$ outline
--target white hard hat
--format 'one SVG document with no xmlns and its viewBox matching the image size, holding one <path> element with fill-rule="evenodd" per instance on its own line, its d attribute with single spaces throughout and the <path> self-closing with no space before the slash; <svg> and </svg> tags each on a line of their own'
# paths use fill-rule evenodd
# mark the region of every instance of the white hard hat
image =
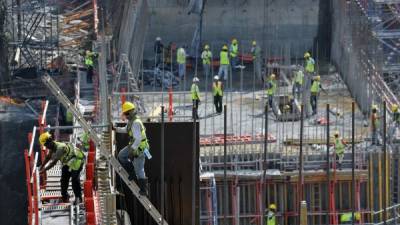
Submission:
<svg viewBox="0 0 400 225">
<path fill-rule="evenodd" d="M 193 82 L 199 82 L 199 79 L 196 77 L 194 77 L 193 80 Z"/>
<path fill-rule="evenodd" d="M 158 41 L 161 41 L 161 37 L 156 37 L 157 42 Z"/>
<path fill-rule="evenodd" d="M 214 80 L 219 80 L 219 76 L 217 75 L 215 75 L 214 78 Z"/>
</svg>

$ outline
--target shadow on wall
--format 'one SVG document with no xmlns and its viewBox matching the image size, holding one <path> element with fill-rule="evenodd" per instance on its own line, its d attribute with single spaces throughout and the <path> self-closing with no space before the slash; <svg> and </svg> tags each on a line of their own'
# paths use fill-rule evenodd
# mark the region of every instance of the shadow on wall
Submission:
<svg viewBox="0 0 400 225">
<path fill-rule="evenodd" d="M 329 42 L 330 22 L 330 1 L 322 0 L 300 0 L 296 1 L 290 0 L 269 1 L 259 0 L 246 1 L 240 0 L 214 0 L 212 1 L 207 1 L 204 11 L 203 26 L 203 42 L 211 43 L 211 48 L 219 50 L 221 45 L 228 42 L 234 37 L 238 39 L 243 47 L 248 51 L 252 40 L 255 39 L 264 45 L 271 54 L 276 54 L 281 53 L 283 49 L 287 48 L 291 49 L 292 55 L 297 55 L 302 56 L 305 50 L 310 50 L 314 48 L 317 41 L 319 43 L 319 50 L 327 55 L 330 48 Z M 194 14 L 188 15 L 185 6 L 174 0 L 148 0 L 151 12 L 150 25 L 146 40 L 145 53 L 145 58 L 151 58 L 153 51 L 153 42 L 157 36 L 161 36 L 165 45 L 172 41 L 179 45 L 186 44 L 190 46 L 197 26 L 199 16 Z M 214 50 L 216 54 L 219 51 Z"/>
<path fill-rule="evenodd" d="M 24 149 L 28 148 L 28 132 L 32 131 L 32 128 L 36 121 L 32 116 L 26 113 L 13 111 L 6 113 L 0 113 L 0 191 L 2 198 L 0 202 L 0 220 L 2 225 L 27 225 L 27 202 L 25 176 Z"/>
</svg>

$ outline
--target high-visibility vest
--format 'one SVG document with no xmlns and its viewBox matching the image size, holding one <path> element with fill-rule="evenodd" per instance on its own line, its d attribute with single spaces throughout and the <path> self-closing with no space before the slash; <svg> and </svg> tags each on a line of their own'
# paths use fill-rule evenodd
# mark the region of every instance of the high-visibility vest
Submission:
<svg viewBox="0 0 400 225">
<path fill-rule="evenodd" d="M 377 113 L 373 113 L 371 116 L 372 129 L 376 129 L 378 128 L 380 124 L 379 117 Z"/>
<path fill-rule="evenodd" d="M 68 166 L 70 170 L 79 170 L 83 162 L 84 156 L 83 152 L 79 149 L 74 147 L 73 145 L 69 143 L 55 142 L 56 148 L 57 151 L 62 149 L 64 150 L 64 154 L 60 159 L 61 163 Z"/>
<path fill-rule="evenodd" d="M 212 56 L 211 51 L 207 50 L 204 50 L 202 53 L 201 57 L 203 61 L 203 64 L 208 64 L 208 66 L 211 62 L 211 58 Z"/>
<path fill-rule="evenodd" d="M 265 223 L 267 225 L 276 225 L 276 217 L 274 212 L 270 211 L 269 210 L 267 216 L 266 214 Z"/>
<path fill-rule="evenodd" d="M 238 53 L 238 45 L 236 44 L 231 44 L 230 47 L 230 56 L 232 57 L 236 57 Z"/>
<path fill-rule="evenodd" d="M 314 66 L 315 62 L 313 58 L 310 57 L 310 58 L 306 60 L 306 64 L 305 68 L 306 72 L 313 73 L 314 71 Z"/>
<path fill-rule="evenodd" d="M 213 82 L 213 95 L 216 96 L 223 96 L 222 84 L 223 83 L 219 81 L 217 82 Z"/>
<path fill-rule="evenodd" d="M 93 59 L 94 53 L 91 52 L 85 55 L 85 65 L 88 66 L 93 66 Z"/>
<path fill-rule="evenodd" d="M 228 52 L 226 51 L 221 51 L 220 54 L 220 65 L 227 65 L 231 64 L 229 62 Z"/>
<path fill-rule="evenodd" d="M 340 216 L 340 222 L 343 223 L 351 223 L 353 219 L 352 216 L 352 212 L 348 212 L 350 213 L 345 213 Z M 355 218 L 357 218 L 357 214 L 360 219 L 361 215 L 359 212 L 355 212 L 354 214 Z"/>
<path fill-rule="evenodd" d="M 177 63 L 180 64 L 185 64 L 186 62 L 186 54 L 184 49 L 183 48 L 179 48 L 177 52 Z"/>
<path fill-rule="evenodd" d="M 89 134 L 88 132 L 84 132 L 81 137 L 82 144 L 85 149 L 88 150 L 90 146 L 89 143 Z"/>
<path fill-rule="evenodd" d="M 394 113 L 393 111 L 393 118 L 394 122 L 399 123 L 400 123 L 400 112 L 399 111 L 395 111 Z"/>
<path fill-rule="evenodd" d="M 192 84 L 191 89 L 191 94 L 192 100 L 197 100 L 201 99 L 199 97 L 199 89 L 197 85 L 198 84 Z"/>
<path fill-rule="evenodd" d="M 127 129 L 129 140 L 129 145 L 132 145 L 135 141 L 135 139 L 133 135 L 132 130 L 133 123 L 138 123 L 140 124 L 141 134 L 141 141 L 139 147 L 139 152 L 142 153 L 145 149 L 149 149 L 148 139 L 147 138 L 146 133 L 146 129 L 143 124 L 139 117 L 136 116 L 136 117 L 128 121 L 127 125 Z M 134 150 L 136 150 L 135 148 Z"/>
<path fill-rule="evenodd" d="M 337 155 L 341 155 L 344 154 L 345 145 L 343 143 L 341 138 L 335 138 L 335 151 Z"/>
<path fill-rule="evenodd" d="M 270 95 L 268 96 L 274 95 L 277 87 L 277 84 L 275 80 L 271 80 L 271 78 L 268 83 L 269 87 L 267 89 L 267 95 Z"/>
<path fill-rule="evenodd" d="M 73 115 L 71 111 L 70 113 L 69 109 L 66 113 L 66 122 L 68 123 L 72 123 L 73 121 Z"/>
<path fill-rule="evenodd" d="M 320 82 L 316 80 L 314 80 L 311 87 L 311 93 L 315 93 L 313 94 L 319 93 L 320 89 Z"/>
<path fill-rule="evenodd" d="M 304 76 L 303 72 L 302 71 L 298 71 L 296 74 L 295 79 L 295 83 L 297 83 L 301 85 L 303 84 Z"/>
<path fill-rule="evenodd" d="M 252 47 L 251 51 L 253 58 L 253 60 L 259 58 L 261 53 L 261 48 L 258 46 L 254 46 L 256 47 Z"/>
</svg>

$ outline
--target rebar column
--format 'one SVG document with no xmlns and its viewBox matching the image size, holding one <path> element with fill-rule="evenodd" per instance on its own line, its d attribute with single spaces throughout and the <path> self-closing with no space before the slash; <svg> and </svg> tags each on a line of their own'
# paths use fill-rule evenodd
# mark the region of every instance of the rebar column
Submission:
<svg viewBox="0 0 400 225">
<path fill-rule="evenodd" d="M 387 193 L 386 189 L 387 183 L 386 184 L 387 176 L 387 165 L 386 167 L 387 162 L 386 158 L 387 156 L 386 137 L 386 126 L 387 128 L 386 119 L 386 101 L 384 101 L 383 104 L 383 150 L 383 175 L 383 219 L 383 224 L 386 225 L 387 215 Z"/>
<path fill-rule="evenodd" d="M 303 199 L 303 172 L 302 174 L 303 166 L 303 135 L 304 117 L 304 106 L 305 105 L 301 104 L 301 111 L 300 130 L 300 142 L 299 161 L 299 169 L 298 188 L 298 197 L 299 203 L 298 207 L 299 217 L 299 225 L 301 220 L 300 219 L 301 203 Z"/>
<path fill-rule="evenodd" d="M 329 112 L 330 106 L 328 103 L 326 106 L 327 128 L 326 126 L 326 146 L 327 156 L 326 154 L 327 160 L 327 189 L 328 187 L 327 197 L 328 201 L 327 202 L 327 209 L 326 220 L 326 224 L 329 225 L 330 211 L 330 200 L 331 202 L 330 195 L 330 154 L 329 150 L 330 146 L 330 120 L 329 116 L 330 114 Z"/>
<path fill-rule="evenodd" d="M 264 149 L 263 166 L 263 170 L 262 187 L 262 191 L 261 210 L 261 224 L 264 224 L 264 213 L 266 205 L 265 199 L 266 193 L 266 180 L 267 160 L 267 150 L 268 126 L 268 104 L 266 104 L 265 109 L 264 115 L 265 117 L 264 138 Z"/>
<path fill-rule="evenodd" d="M 192 211 L 192 220 L 191 224 L 196 224 L 196 211 L 195 207 L 196 197 L 195 189 L 196 185 L 196 178 L 197 180 L 196 173 L 196 160 L 198 160 L 196 156 L 197 142 L 196 135 L 197 137 L 197 123 L 196 118 L 198 117 L 194 114 L 196 109 L 198 108 L 193 107 L 193 112 L 192 112 L 194 116 L 193 117 L 193 139 L 192 166 Z"/>
<path fill-rule="evenodd" d="M 165 193 L 164 188 L 164 181 L 165 177 L 164 170 L 165 163 L 164 154 L 164 148 L 165 150 L 164 141 L 165 139 L 164 134 L 165 136 L 164 129 L 165 124 L 164 121 L 164 107 L 162 104 L 161 109 L 161 182 L 161 217 L 164 218 L 164 199 Z M 194 127 L 194 138 L 196 138 L 196 127 Z M 193 146 L 195 146 L 194 151 L 194 156 L 196 152 L 196 145 Z M 161 223 L 161 225 L 165 224 L 164 223 L 164 220 L 162 220 Z M 194 143 L 196 143 L 196 139 L 194 139 Z M 192 163 L 195 164 L 195 161 Z"/>
<path fill-rule="evenodd" d="M 226 225 L 228 224 L 226 218 L 227 220 L 228 193 L 227 174 L 227 145 L 226 141 L 227 135 L 227 107 L 228 106 L 224 105 L 224 180 L 223 178 L 224 186 L 224 191 L 223 210 L 223 224 Z"/>
<path fill-rule="evenodd" d="M 352 146 L 352 182 L 351 195 L 352 215 L 352 225 L 354 225 L 355 211 L 355 197 L 354 199 L 355 191 L 355 150 L 355 109 L 355 104 L 353 100 L 352 105 Z"/>
</svg>

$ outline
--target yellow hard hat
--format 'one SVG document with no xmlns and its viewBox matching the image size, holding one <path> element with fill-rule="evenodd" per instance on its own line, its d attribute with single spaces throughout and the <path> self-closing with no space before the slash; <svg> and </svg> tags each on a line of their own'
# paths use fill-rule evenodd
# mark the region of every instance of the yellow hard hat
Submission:
<svg viewBox="0 0 400 225">
<path fill-rule="evenodd" d="M 378 106 L 375 104 L 373 104 L 372 107 L 372 109 L 378 109 Z"/>
<path fill-rule="evenodd" d="M 204 47 L 204 49 L 208 50 L 209 49 L 209 45 L 207 43 Z"/>
<path fill-rule="evenodd" d="M 319 75 L 315 77 L 315 80 L 319 81 L 320 80 L 320 76 Z"/>
<path fill-rule="evenodd" d="M 273 210 L 277 210 L 275 209 L 277 208 L 275 204 L 270 204 L 269 207 L 269 209 Z"/>
<path fill-rule="evenodd" d="M 392 111 L 397 111 L 398 109 L 398 105 L 397 104 L 393 104 L 391 108 L 392 108 Z"/>
<path fill-rule="evenodd" d="M 254 46 L 258 43 L 255 41 L 256 40 L 252 41 L 252 45 Z"/>
<path fill-rule="evenodd" d="M 271 79 L 275 79 L 276 75 L 275 74 L 271 74 L 270 77 Z"/>
<path fill-rule="evenodd" d="M 336 131 L 335 131 L 334 135 L 336 136 L 340 136 L 338 135 L 340 134 L 338 130 Z"/>
<path fill-rule="evenodd" d="M 42 146 L 46 143 L 49 138 L 51 138 L 51 134 L 48 132 L 44 132 L 46 133 L 42 133 L 39 137 L 39 142 L 41 146 L 42 144 Z"/>
<path fill-rule="evenodd" d="M 361 215 L 358 211 L 356 214 L 355 212 L 355 219 L 356 221 L 360 221 L 361 219 Z"/>
<path fill-rule="evenodd" d="M 309 52 L 305 52 L 304 57 L 304 58 L 309 57 L 311 56 Z"/>
<path fill-rule="evenodd" d="M 237 43 L 237 39 L 235 38 L 233 38 L 232 41 L 232 43 L 236 44 Z"/>
<path fill-rule="evenodd" d="M 131 110 L 134 110 L 135 109 L 135 105 L 133 103 L 126 101 L 122 106 L 122 112 L 125 113 Z"/>
<path fill-rule="evenodd" d="M 228 50 L 228 49 L 227 45 L 223 45 L 222 49 L 224 50 Z"/>
</svg>

